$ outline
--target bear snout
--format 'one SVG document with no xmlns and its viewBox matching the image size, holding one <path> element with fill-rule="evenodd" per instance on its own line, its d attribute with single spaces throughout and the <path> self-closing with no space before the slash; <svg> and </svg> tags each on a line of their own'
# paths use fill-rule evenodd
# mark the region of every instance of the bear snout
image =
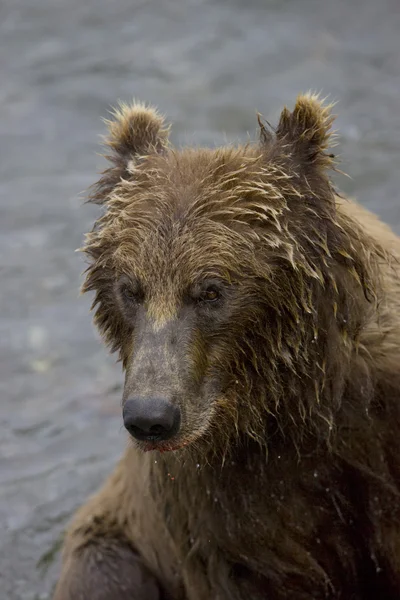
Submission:
<svg viewBox="0 0 400 600">
<path fill-rule="evenodd" d="M 171 438 L 178 433 L 180 427 L 181 415 L 179 407 L 173 404 L 168 400 L 164 398 L 154 397 L 131 397 L 125 403 L 123 409 L 123 415 L 124 425 L 130 434 L 139 441 L 161 442 Z"/>
</svg>

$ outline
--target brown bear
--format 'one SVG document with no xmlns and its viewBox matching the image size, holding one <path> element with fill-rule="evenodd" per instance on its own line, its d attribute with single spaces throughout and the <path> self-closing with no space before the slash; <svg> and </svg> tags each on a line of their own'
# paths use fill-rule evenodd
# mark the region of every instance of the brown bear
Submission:
<svg viewBox="0 0 400 600">
<path fill-rule="evenodd" d="M 400 239 L 370 213 L 336 193 L 328 174 L 336 165 L 330 152 L 331 108 L 312 95 L 299 96 L 292 112 L 284 108 L 275 132 L 260 119 L 260 139 L 254 144 L 216 149 L 173 149 L 168 142 L 168 130 L 158 112 L 142 105 L 121 106 L 109 126 L 110 166 L 92 192 L 92 200 L 104 207 L 84 247 L 90 261 L 83 291 L 94 290 L 95 321 L 111 349 L 118 352 L 124 368 L 123 421 L 130 434 L 126 453 L 102 489 L 77 514 L 66 536 L 63 569 L 55 595 L 56 600 L 235 600 L 400 599 L 400 282 L 396 259 L 400 249 Z"/>
</svg>

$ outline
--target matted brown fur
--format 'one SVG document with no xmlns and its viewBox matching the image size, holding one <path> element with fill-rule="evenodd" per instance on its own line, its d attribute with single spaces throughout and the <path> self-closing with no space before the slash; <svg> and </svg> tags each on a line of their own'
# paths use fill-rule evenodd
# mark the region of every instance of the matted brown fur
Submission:
<svg viewBox="0 0 400 600">
<path fill-rule="evenodd" d="M 92 201 L 103 205 L 103 212 L 83 247 L 90 260 L 84 290 L 94 290 L 95 321 L 109 346 L 119 353 L 126 373 L 123 403 L 133 394 L 146 398 L 162 393 L 181 409 L 181 426 L 173 440 L 157 445 L 131 441 L 122 460 L 102 489 L 78 512 L 69 529 L 65 545 L 63 571 L 56 593 L 56 600 L 150 600 L 163 597 L 178 600 L 236 600 L 399 599 L 400 593 L 400 281 L 397 269 L 400 240 L 372 214 L 334 192 L 328 173 L 335 161 L 329 152 L 332 112 L 313 95 L 300 96 L 292 113 L 285 108 L 274 133 L 260 121 L 260 141 L 237 148 L 175 150 L 168 145 L 168 129 L 157 112 L 142 105 L 121 106 L 108 128 L 112 165 L 93 189 Z M 211 281 L 218 289 L 218 303 L 199 302 L 199 291 Z"/>
</svg>

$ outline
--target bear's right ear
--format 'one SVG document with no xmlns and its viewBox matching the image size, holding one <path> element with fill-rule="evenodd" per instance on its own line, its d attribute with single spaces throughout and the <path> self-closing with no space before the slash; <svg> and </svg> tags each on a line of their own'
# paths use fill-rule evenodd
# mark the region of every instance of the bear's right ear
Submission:
<svg viewBox="0 0 400 600">
<path fill-rule="evenodd" d="M 165 125 L 163 117 L 152 107 L 139 103 L 129 105 L 121 103 L 118 108 L 113 111 L 113 120 L 105 120 L 110 133 L 105 138 L 105 145 L 112 150 L 112 154 L 105 157 L 114 165 L 104 171 L 100 180 L 92 189 L 89 201 L 98 204 L 102 204 L 122 178 L 130 176 L 133 169 L 140 159 L 151 154 L 164 152 L 168 145 L 169 126 Z"/>
</svg>

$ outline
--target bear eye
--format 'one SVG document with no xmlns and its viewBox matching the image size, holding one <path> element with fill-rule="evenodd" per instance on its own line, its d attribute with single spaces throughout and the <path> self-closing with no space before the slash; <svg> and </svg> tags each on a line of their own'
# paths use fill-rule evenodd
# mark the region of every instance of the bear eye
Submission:
<svg viewBox="0 0 400 600">
<path fill-rule="evenodd" d="M 225 298 L 225 292 L 227 284 L 219 279 L 215 278 L 205 279 L 195 282 L 189 291 L 188 299 L 198 305 L 199 308 L 212 305 L 215 308 L 220 306 Z"/>
<path fill-rule="evenodd" d="M 201 292 L 199 296 L 199 300 L 202 302 L 212 303 L 216 302 L 221 298 L 221 294 L 219 290 L 212 286 L 210 286 Z"/>
<path fill-rule="evenodd" d="M 141 303 L 143 299 L 143 293 L 141 288 L 138 282 L 129 280 L 125 275 L 118 283 L 117 292 L 124 304 L 128 305 L 132 305 Z"/>
<path fill-rule="evenodd" d="M 128 286 L 123 286 L 121 290 L 121 294 L 124 300 L 125 300 L 129 302 L 136 302 L 138 298 L 138 294 Z"/>
</svg>

